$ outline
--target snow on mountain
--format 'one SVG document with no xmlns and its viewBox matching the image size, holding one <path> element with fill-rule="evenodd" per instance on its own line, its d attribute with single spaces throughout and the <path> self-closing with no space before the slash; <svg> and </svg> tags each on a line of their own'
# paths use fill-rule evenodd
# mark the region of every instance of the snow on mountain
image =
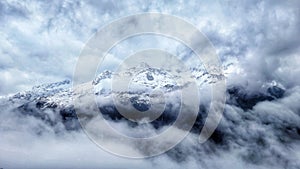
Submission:
<svg viewBox="0 0 300 169">
<path fill-rule="evenodd" d="M 49 109 L 54 110 L 62 117 L 57 121 L 61 121 L 66 125 L 72 125 L 70 126 L 66 126 L 67 129 L 73 129 L 79 126 L 76 121 L 76 117 L 72 100 L 73 97 L 78 97 L 72 90 L 72 85 L 70 80 L 66 80 L 59 82 L 34 86 L 31 91 L 20 92 L 16 94 L 8 96 L 2 96 L 1 102 L 3 107 L 7 104 L 13 104 L 17 110 L 23 114 L 36 116 L 44 120 L 48 120 L 52 124 L 56 124 L 57 118 L 52 121 L 44 112 Z M 166 103 L 166 114 L 163 114 L 160 120 L 164 119 L 165 123 L 169 124 L 167 119 L 172 117 L 171 121 L 175 119 L 176 111 L 176 107 L 174 107 L 180 100 L 178 91 L 185 85 L 181 86 L 176 83 L 176 79 L 181 78 L 170 74 L 163 70 L 149 67 L 147 64 L 139 65 L 144 69 L 138 73 L 135 71 L 139 69 L 133 68 L 124 73 L 137 74 L 131 81 L 129 89 L 126 93 L 118 93 L 119 97 L 125 97 L 130 100 L 133 107 L 140 111 L 144 111 L 148 109 L 150 105 L 149 100 L 151 91 L 158 89 L 162 90 L 164 93 L 164 97 L 171 101 Z M 227 104 L 234 105 L 245 110 L 253 108 L 257 103 L 266 100 L 270 101 L 282 97 L 284 93 L 284 89 L 275 84 L 265 84 L 262 88 L 261 92 L 254 94 L 248 94 L 243 87 L 235 86 L 227 89 L 228 95 Z M 112 78 L 116 73 L 106 70 L 99 74 L 93 81 L 87 83 L 92 83 L 97 103 L 102 113 L 107 115 L 114 119 L 115 117 L 122 118 L 113 105 L 113 100 L 111 96 L 112 92 L 111 86 Z M 202 68 L 194 68 L 196 67 L 190 69 L 192 78 L 196 79 L 197 84 L 201 88 L 215 82 L 219 79 L 224 78 L 224 75 L 211 75 Z M 224 70 L 228 70 L 226 66 Z"/>
</svg>

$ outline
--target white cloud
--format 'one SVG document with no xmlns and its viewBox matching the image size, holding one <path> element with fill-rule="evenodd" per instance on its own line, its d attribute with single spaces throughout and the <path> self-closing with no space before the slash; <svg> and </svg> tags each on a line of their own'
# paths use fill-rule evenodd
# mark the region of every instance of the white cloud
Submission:
<svg viewBox="0 0 300 169">
<path fill-rule="evenodd" d="M 189 136 L 179 147 L 182 152 L 170 151 L 169 156 L 163 155 L 152 159 L 132 161 L 114 156 L 100 150 L 81 133 L 64 133 L 59 137 L 55 135 L 53 129 L 35 119 L 29 117 L 24 119 L 7 115 L 10 110 L 2 110 L 0 118 L 6 120 L 0 124 L 1 137 L 0 142 L 0 168 L 22 168 L 29 164 L 28 168 L 47 167 L 51 168 L 58 164 L 76 168 L 89 168 L 95 166 L 110 168 L 138 167 L 147 168 L 159 167 L 170 168 L 179 168 L 183 166 L 190 168 L 200 167 L 205 168 L 299 168 L 299 145 L 293 142 L 289 144 L 281 143 L 292 138 L 299 129 L 299 109 L 300 61 L 299 57 L 300 49 L 300 1 L 293 0 L 279 1 L 236 1 L 232 0 L 218 1 L 179 1 L 175 2 L 167 1 L 151 2 L 137 1 L 99 1 L 95 0 L 85 1 L 40 1 L 29 0 L 25 1 L 0 1 L 0 95 L 26 90 L 34 85 L 66 79 L 71 79 L 77 58 L 86 41 L 101 27 L 120 17 L 147 11 L 168 13 L 184 18 L 195 25 L 211 40 L 224 64 L 234 60 L 235 65 L 228 74 L 227 85 L 242 85 L 250 94 L 260 90 L 263 85 L 274 81 L 287 89 L 284 98 L 278 100 L 261 102 L 251 110 L 244 111 L 238 107 L 227 105 L 220 128 L 228 137 L 229 144 L 223 147 L 210 143 L 195 146 L 194 135 Z M 174 52 L 181 52 L 182 46 L 169 40 L 161 41 L 145 37 L 129 40 L 116 48 L 105 63 L 107 69 L 119 63 L 124 56 L 133 52 L 139 47 L 146 48 L 153 46 L 158 46 Z M 171 158 L 173 156 L 188 156 L 181 163 Z M 36 135 L 35 130 L 41 130 L 47 134 Z M 119 124 L 126 132 L 130 130 Z M 245 162 L 245 158 L 249 160 L 250 164 Z M 185 155 L 192 153 L 193 157 Z"/>
</svg>

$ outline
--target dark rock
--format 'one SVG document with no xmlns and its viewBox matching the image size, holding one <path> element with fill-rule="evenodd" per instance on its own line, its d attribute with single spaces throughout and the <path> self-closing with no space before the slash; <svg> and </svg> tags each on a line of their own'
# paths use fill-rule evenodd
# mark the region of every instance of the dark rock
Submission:
<svg viewBox="0 0 300 169">
<path fill-rule="evenodd" d="M 244 89 L 240 87 L 232 87 L 227 90 L 227 92 L 229 95 L 229 99 L 227 99 L 227 103 L 230 104 L 232 104 L 243 109 L 243 110 L 247 110 L 251 109 L 259 102 L 266 101 L 270 101 L 275 99 L 274 97 L 263 93 L 249 93 Z"/>
<path fill-rule="evenodd" d="M 151 103 L 150 105 L 148 100 L 141 99 L 137 96 L 135 97 L 130 98 L 130 102 L 131 102 L 133 107 L 138 110 L 142 112 L 149 110 L 151 106 Z"/>
<path fill-rule="evenodd" d="M 282 98 L 285 92 L 286 91 L 276 86 L 273 86 L 269 88 L 268 87 L 267 91 L 270 95 L 275 97 L 276 98 Z"/>
<path fill-rule="evenodd" d="M 150 73 L 145 74 L 147 75 L 147 79 L 151 81 L 155 79 L 154 78 Z"/>
</svg>

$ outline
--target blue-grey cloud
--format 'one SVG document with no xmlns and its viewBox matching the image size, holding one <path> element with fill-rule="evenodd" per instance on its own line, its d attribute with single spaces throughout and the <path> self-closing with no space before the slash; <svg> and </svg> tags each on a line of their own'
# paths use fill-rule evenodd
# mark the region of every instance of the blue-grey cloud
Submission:
<svg viewBox="0 0 300 169">
<path fill-rule="evenodd" d="M 137 161 L 130 161 L 110 155 L 102 151 L 96 151 L 94 145 L 88 141 L 82 133 L 69 133 L 64 131 L 63 124 L 59 123 L 53 128 L 30 115 L 22 118 L 15 112 L 11 114 L 11 107 L 7 106 L 0 114 L 1 119 L 6 119 L 0 126 L 0 134 L 5 139 L 0 138 L 0 162 L 0 167 L 9 168 L 22 167 L 26 164 L 32 167 L 40 167 L 36 159 L 45 161 L 41 166 L 50 167 L 57 165 L 53 161 L 59 161 L 61 166 L 88 168 L 101 165 L 106 168 L 125 167 L 137 167 L 150 168 L 163 166 L 167 168 L 269 168 L 299 168 L 299 128 L 300 116 L 299 109 L 300 61 L 299 57 L 300 49 L 300 1 L 294 0 L 238 1 L 234 0 L 214 1 L 205 0 L 201 1 L 123 1 L 93 0 L 83 1 L 79 0 L 71 1 L 66 0 L 44 1 L 33 0 L 19 1 L 0 1 L 0 96 L 30 89 L 34 85 L 58 81 L 72 78 L 73 72 L 77 58 L 85 43 L 98 29 L 114 20 L 124 16 L 145 12 L 160 12 L 175 15 L 183 18 L 195 25 L 207 36 L 215 47 L 224 65 L 228 66 L 226 73 L 228 87 L 237 86 L 242 88 L 241 96 L 229 95 L 223 119 L 212 142 L 200 146 L 195 143 L 196 134 L 192 134 L 180 145 L 176 149 L 154 159 Z M 129 39 L 113 49 L 105 61 L 104 69 L 114 68 L 127 55 L 140 48 L 160 47 L 178 54 L 188 61 L 185 56 L 192 54 L 178 43 L 158 37 L 150 38 L 145 36 Z M 267 90 L 269 85 L 275 85 L 285 90 L 283 96 L 275 99 Z M 56 119 L 57 112 L 47 112 L 50 118 Z M 246 97 L 249 102 L 254 102 L 252 98 L 259 99 L 258 103 L 243 103 Z M 120 122 L 120 128 L 127 132 L 131 131 Z M 35 88 L 34 93 L 43 93 Z M 261 92 L 268 95 L 261 98 Z M 21 102 L 11 106 L 21 106 Z M 224 136 L 225 141 L 220 140 L 220 136 Z M 108 159 L 108 163 L 98 159 Z M 26 157 L 26 160 L 14 160 Z M 7 103 L 1 100 L 1 105 Z M 61 135 L 56 136 L 59 130 Z M 24 140 L 21 146 L 20 139 Z M 64 161 L 60 160 L 63 155 Z"/>
</svg>

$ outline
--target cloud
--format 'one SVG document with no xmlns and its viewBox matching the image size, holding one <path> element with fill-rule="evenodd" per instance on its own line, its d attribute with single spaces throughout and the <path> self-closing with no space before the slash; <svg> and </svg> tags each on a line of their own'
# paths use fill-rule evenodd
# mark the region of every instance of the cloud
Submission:
<svg viewBox="0 0 300 169">
<path fill-rule="evenodd" d="M 227 104 L 222 121 L 211 141 L 199 146 L 196 141 L 197 135 L 193 133 L 174 149 L 158 157 L 144 160 L 130 160 L 114 156 L 97 148 L 82 132 L 66 132 L 59 122 L 53 129 L 39 119 L 30 116 L 22 117 L 18 114 L 12 113 L 10 106 L 5 107 L 0 114 L 1 119 L 5 119 L 0 125 L 0 157 L 1 161 L 0 168 L 23 168 L 27 164 L 28 168 L 47 167 L 66 166 L 74 168 L 89 168 L 97 166 L 108 168 L 142 168 L 162 167 L 167 168 L 279 168 L 299 168 L 299 133 L 300 67 L 300 61 L 299 57 L 300 49 L 300 1 L 293 0 L 239 1 L 232 0 L 218 1 L 148 1 L 98 1 L 94 0 L 84 1 L 40 1 L 30 0 L 26 1 L 0 1 L 0 96 L 30 89 L 34 85 L 72 78 L 74 68 L 78 57 L 85 43 L 101 27 L 120 17 L 143 12 L 159 12 L 176 15 L 185 19 L 198 27 L 210 40 L 215 47 L 224 66 L 228 66 L 226 74 L 228 88 L 235 86 L 243 87 L 249 96 L 260 94 L 264 87 L 273 83 L 285 89 L 284 98 L 260 101 L 249 110 L 244 110 L 237 105 Z M 184 58 L 189 65 L 199 65 L 194 62 L 195 56 L 179 43 L 166 38 L 150 37 L 146 35 L 129 39 L 115 47 L 105 60 L 103 69 L 115 68 L 126 56 L 141 48 L 160 47 Z M 126 133 L 131 131 L 124 122 L 116 124 Z M 141 130 L 136 129 L 137 133 L 142 135 Z M 57 136 L 57 131 L 62 131 Z M 1 101 L 1 105 L 6 103 Z"/>
<path fill-rule="evenodd" d="M 134 2 L 96 1 L 56 1 L 45 3 L 38 1 L 30 1 L 31 6 L 26 2 L 1 2 L 1 14 L 2 26 L 0 30 L 1 38 L 1 61 L 0 71 L 8 71 L 9 68 L 33 75 L 29 77 L 31 83 L 28 83 L 28 79 L 20 77 L 12 86 L 20 86 L 22 82 L 27 89 L 39 83 L 48 82 L 71 78 L 77 58 L 84 44 L 93 33 L 104 25 L 119 17 L 142 12 L 160 12 L 172 14 L 184 18 L 192 23 L 205 33 L 215 46 L 219 55 L 223 61 L 236 57 L 247 74 L 248 82 L 276 80 L 287 85 L 294 85 L 298 82 L 286 82 L 292 80 L 291 76 L 284 76 L 290 73 L 297 75 L 298 69 L 295 73 L 286 71 L 292 62 L 297 61 L 296 55 L 299 51 L 299 39 L 294 35 L 299 35 L 299 11 L 297 7 L 300 3 L 296 1 L 256 1 L 248 2 L 244 1 L 238 2 L 230 0 L 221 2 L 211 2 L 207 1 L 195 2 L 172 2 L 165 1 L 159 2 Z M 2 87 L 0 93 L 5 94 L 20 91 L 19 87 Z M 47 75 L 54 78 L 46 78 Z"/>
</svg>

